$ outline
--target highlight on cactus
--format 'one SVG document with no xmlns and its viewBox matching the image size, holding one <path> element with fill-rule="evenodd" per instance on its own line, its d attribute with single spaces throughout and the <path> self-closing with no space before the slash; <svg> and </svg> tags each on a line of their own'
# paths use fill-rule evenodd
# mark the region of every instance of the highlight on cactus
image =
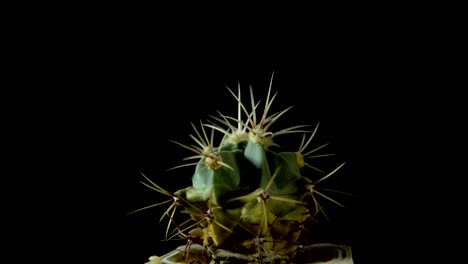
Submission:
<svg viewBox="0 0 468 264">
<path fill-rule="evenodd" d="M 162 256 L 151 256 L 146 264 L 207 263 L 353 263 L 351 247 L 347 245 L 327 243 L 309 243 L 310 234 L 306 227 L 328 219 L 323 205 L 344 207 L 342 203 L 331 197 L 329 192 L 346 193 L 326 188 L 324 183 L 346 164 L 340 164 L 330 171 L 320 170 L 319 159 L 333 154 L 321 154 L 327 143 L 312 148 L 319 126 L 299 125 L 278 129 L 273 126 L 291 107 L 275 113 L 270 113 L 277 93 L 272 94 L 272 75 L 264 104 L 255 100 L 251 86 L 248 100 L 242 101 L 240 84 L 236 93 L 227 87 L 227 91 L 237 103 L 237 114 L 232 116 L 217 111 L 218 115 L 209 116 L 206 122 L 190 123 L 192 132 L 189 136 L 193 142 L 172 141 L 174 145 L 185 149 L 188 153 L 184 163 L 169 170 L 190 166 L 194 168 L 191 182 L 186 187 L 171 193 L 144 174 L 142 183 L 147 187 L 167 197 L 169 199 L 136 210 L 131 213 L 154 207 L 164 208 L 161 213 L 161 222 L 167 217 L 167 223 L 164 227 L 165 239 L 170 240 L 178 239 L 184 241 L 180 246 Z M 274 141 L 280 136 L 297 137 L 297 146 L 281 146 Z"/>
</svg>

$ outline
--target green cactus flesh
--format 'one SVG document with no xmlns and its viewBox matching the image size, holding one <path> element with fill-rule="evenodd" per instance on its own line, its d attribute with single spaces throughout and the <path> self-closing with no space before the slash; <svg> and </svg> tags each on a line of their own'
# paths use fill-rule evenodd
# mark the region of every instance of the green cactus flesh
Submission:
<svg viewBox="0 0 468 264">
<path fill-rule="evenodd" d="M 270 98 L 271 85 L 262 114 L 258 119 L 256 112 L 258 106 L 254 102 L 252 90 L 250 90 L 251 107 L 249 112 L 240 99 L 240 88 L 237 95 L 230 91 L 238 103 L 238 117 L 232 117 L 221 114 L 208 124 L 200 123 L 199 128 L 192 124 L 195 134 L 190 136 L 196 144 L 188 145 L 173 141 L 178 145 L 197 154 L 186 158 L 199 161 L 182 165 L 177 167 L 193 165 L 195 169 L 190 186 L 171 193 L 163 189 L 145 176 L 149 183 L 144 185 L 173 198 L 173 203 L 164 214 L 169 217 L 166 235 L 168 239 L 175 238 L 186 238 L 188 242 L 186 249 L 181 253 L 184 257 L 179 262 L 189 262 L 189 255 L 194 253 L 195 246 L 203 248 L 202 253 L 204 261 L 227 261 L 268 262 L 281 261 L 292 262 L 295 258 L 303 240 L 300 236 L 308 236 L 303 230 L 304 223 L 309 222 L 323 210 L 317 200 L 322 199 L 342 207 L 342 205 L 323 193 L 316 185 L 335 173 L 344 163 L 327 174 L 304 161 L 311 158 L 323 145 L 313 150 L 306 150 L 317 130 L 318 124 L 313 131 L 303 130 L 304 126 L 295 126 L 275 132 L 268 131 L 272 124 L 289 109 L 267 116 L 276 94 Z M 302 133 L 302 141 L 297 151 L 293 152 L 275 151 L 273 147 L 280 148 L 274 141 L 276 135 Z M 306 166 L 324 173 L 318 180 L 314 181 L 303 175 Z M 189 215 L 189 222 L 175 223 L 175 213 Z M 224 135 L 219 144 L 215 145 L 213 141 L 215 131 Z M 172 262 L 167 259 L 153 257 L 151 263 Z M 208 128 L 211 133 L 207 135 Z"/>
</svg>

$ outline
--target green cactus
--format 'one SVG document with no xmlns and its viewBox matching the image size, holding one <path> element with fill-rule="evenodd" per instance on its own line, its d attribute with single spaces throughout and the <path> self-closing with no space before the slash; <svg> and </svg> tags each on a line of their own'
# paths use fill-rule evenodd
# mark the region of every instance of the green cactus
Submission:
<svg viewBox="0 0 468 264">
<path fill-rule="evenodd" d="M 338 258 L 338 253 L 346 262 L 339 263 L 352 263 L 350 247 L 337 245 L 306 245 L 308 233 L 304 231 L 305 224 L 315 222 L 317 214 L 324 213 L 321 200 L 343 207 L 343 205 L 325 194 L 330 189 L 320 189 L 321 182 L 331 176 L 346 163 L 343 163 L 330 172 L 325 172 L 307 162 L 310 158 L 327 156 L 332 154 L 316 154 L 327 144 L 308 150 L 318 128 L 318 123 L 312 131 L 305 129 L 307 125 L 299 125 L 272 132 L 272 125 L 291 108 L 270 115 L 270 108 L 277 94 L 271 95 L 271 80 L 261 116 L 257 116 L 259 105 L 254 99 L 252 89 L 250 89 L 250 107 L 241 103 L 241 90 L 236 94 L 228 89 L 238 103 L 237 117 L 228 116 L 220 113 L 205 123 L 200 122 L 199 126 L 192 124 L 194 134 L 189 134 L 195 144 L 188 145 L 173 141 L 177 145 L 195 153 L 185 159 L 195 161 L 172 168 L 195 166 L 191 185 L 172 193 L 161 187 L 144 175 L 147 182 L 141 182 L 146 186 L 160 193 L 169 196 L 170 200 L 148 207 L 170 204 L 163 216 L 169 217 L 166 229 L 166 239 L 184 238 L 188 243 L 162 257 L 152 256 L 149 263 L 191 263 L 195 261 L 203 263 L 216 262 L 250 262 L 269 263 L 273 262 L 294 263 L 311 263 L 327 250 L 334 254 L 333 258 Z M 282 148 L 273 140 L 281 134 L 302 134 L 302 140 L 295 152 L 277 151 Z M 323 174 L 317 181 L 307 176 L 309 168 Z M 187 215 L 188 221 L 177 223 L 175 215 Z M 219 143 L 214 143 L 215 133 L 222 133 L 222 138 Z"/>
</svg>

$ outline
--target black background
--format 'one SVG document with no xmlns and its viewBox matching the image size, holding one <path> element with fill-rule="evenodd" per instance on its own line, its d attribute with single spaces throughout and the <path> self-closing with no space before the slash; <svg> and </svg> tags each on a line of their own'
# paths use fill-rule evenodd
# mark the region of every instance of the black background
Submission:
<svg viewBox="0 0 468 264">
<path fill-rule="evenodd" d="M 423 26 L 419 23 L 396 24 L 394 19 L 379 19 L 378 15 L 339 20 L 322 20 L 305 17 L 292 19 L 276 15 L 241 26 L 235 23 L 216 26 L 217 19 L 172 20 L 153 15 L 141 16 L 124 13 L 102 16 L 102 20 L 84 25 L 88 18 L 83 17 L 63 27 L 43 26 L 31 40 L 38 44 L 30 53 L 28 67 L 34 71 L 28 78 L 46 88 L 29 90 L 26 99 L 40 105 L 28 113 L 28 128 L 40 130 L 29 137 L 32 157 L 46 159 L 46 173 L 58 173 L 60 178 L 40 178 L 52 195 L 35 208 L 40 217 L 40 238 L 56 235 L 54 252 L 86 259 L 117 261 L 121 263 L 143 263 L 150 255 L 166 253 L 182 242 L 161 242 L 166 222 L 158 223 L 162 210 L 158 208 L 127 215 L 131 211 L 163 199 L 140 184 L 141 171 L 171 191 L 190 185 L 191 170 L 183 169 L 167 172 L 168 168 L 179 165 L 188 153 L 168 140 L 190 143 L 191 122 L 198 122 L 219 111 L 233 115 L 237 104 L 226 88 L 236 89 L 239 81 L 245 99 L 251 84 L 257 99 L 265 99 L 272 72 L 274 71 L 272 91 L 279 91 L 272 112 L 294 105 L 274 126 L 280 128 L 290 125 L 320 123 L 316 144 L 330 142 L 328 149 L 336 155 L 329 159 L 328 168 L 347 162 L 339 174 L 328 182 L 332 187 L 353 193 L 354 197 L 343 197 L 347 208 L 342 211 L 331 209 L 332 221 L 327 239 L 352 245 L 357 263 L 366 263 L 390 248 L 394 258 L 412 252 L 415 242 L 434 235 L 421 227 L 421 216 L 438 209 L 441 202 L 427 194 L 434 190 L 425 187 L 433 174 L 421 172 L 429 167 L 425 159 L 439 143 L 426 144 L 435 137 L 429 136 L 438 124 L 447 124 L 442 111 L 446 97 L 442 97 L 437 88 L 447 81 L 447 73 L 440 67 L 446 53 L 437 50 L 432 33 L 436 24 Z M 278 137 L 286 146 L 298 144 L 298 134 Z M 430 215 L 423 220 L 434 224 Z"/>
<path fill-rule="evenodd" d="M 321 123 L 316 144 L 330 142 L 330 151 L 336 154 L 327 168 L 348 161 L 339 175 L 328 183 L 330 187 L 354 193 L 354 197 L 340 197 L 348 207 L 344 210 L 332 210 L 330 231 L 322 240 L 349 244 L 353 246 L 356 261 L 370 256 L 368 252 L 382 247 L 382 241 L 389 242 L 388 237 L 395 234 L 395 228 L 400 221 L 411 227 L 411 222 L 404 218 L 388 219 L 388 211 L 411 210 L 407 206 L 398 206 L 403 191 L 394 191 L 401 174 L 391 175 L 394 170 L 405 170 L 401 152 L 407 143 L 401 141 L 400 135 L 406 133 L 408 116 L 400 111 L 406 111 L 408 81 L 405 75 L 412 74 L 407 62 L 399 62 L 400 51 L 368 46 L 364 43 L 351 45 L 347 42 L 323 43 L 312 48 L 290 45 L 281 49 L 267 46 L 271 41 L 257 43 L 243 38 L 233 45 L 207 48 L 188 45 L 176 48 L 158 47 L 146 55 L 152 45 L 134 53 L 126 51 L 125 55 L 105 64 L 107 77 L 101 85 L 106 91 L 99 94 L 96 102 L 97 114 L 92 120 L 99 152 L 98 163 L 104 161 L 107 166 L 99 177 L 105 177 L 108 183 L 101 187 L 106 203 L 98 209 L 111 212 L 112 217 L 101 224 L 110 234 L 100 243 L 113 245 L 111 251 L 118 252 L 119 257 L 141 262 L 153 254 L 162 254 L 185 242 L 161 242 L 166 222 L 158 223 L 162 210 L 157 208 L 130 215 L 126 213 L 166 198 L 149 191 L 139 183 L 141 171 L 172 191 L 188 186 L 192 171 L 187 169 L 165 172 L 168 168 L 181 164 L 182 158 L 190 154 L 168 141 L 191 142 L 187 135 L 192 132 L 190 123 L 205 119 L 217 110 L 235 115 L 236 102 L 226 89 L 226 85 L 234 90 L 240 81 L 244 99 L 251 84 L 257 99 L 265 98 L 272 72 L 274 76 L 272 91 L 278 91 L 273 112 L 294 106 L 275 126 Z M 298 145 L 299 135 L 286 135 L 281 137 L 294 147 Z M 405 199 L 407 205 L 412 201 Z"/>
</svg>

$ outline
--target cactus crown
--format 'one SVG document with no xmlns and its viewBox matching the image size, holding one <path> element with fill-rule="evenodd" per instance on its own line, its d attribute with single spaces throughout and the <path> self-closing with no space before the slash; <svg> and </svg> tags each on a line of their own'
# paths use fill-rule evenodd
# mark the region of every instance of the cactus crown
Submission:
<svg viewBox="0 0 468 264">
<path fill-rule="evenodd" d="M 308 148 L 317 132 L 318 123 L 312 131 L 305 130 L 306 125 L 298 125 L 276 131 L 272 131 L 272 125 L 292 107 L 270 115 L 270 109 L 278 93 L 271 95 L 272 76 L 267 96 L 260 112 L 260 102 L 255 102 L 252 89 L 250 87 L 250 106 L 246 106 L 241 100 L 241 91 L 239 86 L 237 94 L 228 88 L 238 104 L 236 117 L 228 116 L 221 113 L 217 116 L 211 116 L 211 120 L 205 123 L 200 122 L 199 127 L 192 123 L 193 132 L 189 135 L 194 143 L 189 145 L 173 141 L 177 145 L 194 153 L 183 160 L 196 160 L 170 169 L 188 166 L 195 166 L 191 186 L 170 193 L 143 175 L 148 182 L 141 182 L 146 186 L 169 197 L 167 201 L 150 206 L 158 206 L 166 203 L 170 205 L 160 218 L 169 217 L 166 229 L 166 239 L 183 238 L 188 240 L 187 246 L 177 254 L 168 256 L 163 260 L 156 258 L 157 262 L 166 261 L 170 258 L 181 259 L 172 261 L 188 263 L 196 259 L 203 262 L 220 261 L 274 262 L 279 260 L 289 262 L 295 261 L 298 252 L 306 242 L 307 233 L 304 229 L 305 224 L 314 224 L 317 213 L 325 213 L 319 200 L 323 199 L 343 208 L 343 205 L 325 194 L 330 189 L 320 188 L 321 183 L 342 167 L 344 163 L 327 173 L 308 162 L 311 158 L 325 157 L 333 154 L 316 154 L 325 144 L 310 150 Z M 278 135 L 302 133 L 302 139 L 296 152 L 272 151 L 273 146 L 281 148 L 274 140 Z M 312 169 L 322 174 L 316 181 L 303 175 L 305 168 Z M 188 220 L 178 224 L 175 219 L 176 213 L 187 215 Z M 215 132 L 222 133 L 222 140 L 216 144 L 213 137 Z"/>
</svg>

